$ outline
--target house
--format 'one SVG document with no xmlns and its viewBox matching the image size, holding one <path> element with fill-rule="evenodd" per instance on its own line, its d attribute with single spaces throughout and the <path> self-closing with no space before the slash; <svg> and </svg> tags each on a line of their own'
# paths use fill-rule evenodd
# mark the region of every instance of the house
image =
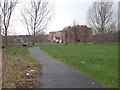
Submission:
<svg viewBox="0 0 120 90">
<path fill-rule="evenodd" d="M 48 41 L 52 42 L 53 41 L 57 40 L 58 42 L 58 39 L 60 43 L 61 42 L 65 43 L 66 39 L 68 43 L 73 43 L 75 40 L 75 34 L 74 36 L 75 32 L 74 34 L 73 29 L 71 26 L 66 26 L 68 27 L 63 28 L 63 30 L 58 31 L 54 32 L 50 32 L 48 37 Z M 76 25 L 77 31 L 77 41 L 82 42 L 87 42 L 91 40 L 92 34 L 92 29 L 88 27 L 86 26 L 88 25 Z"/>
<path fill-rule="evenodd" d="M 61 29 L 60 31 L 52 32 L 49 33 L 48 37 L 48 41 L 51 42 L 55 41 L 56 42 L 62 42 L 63 37 L 62 33 L 63 35 L 63 31 Z"/>
</svg>

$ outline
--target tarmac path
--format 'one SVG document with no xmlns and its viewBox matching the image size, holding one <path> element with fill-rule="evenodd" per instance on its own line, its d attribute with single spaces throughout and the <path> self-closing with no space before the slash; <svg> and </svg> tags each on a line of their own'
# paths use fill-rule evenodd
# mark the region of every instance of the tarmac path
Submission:
<svg viewBox="0 0 120 90">
<path fill-rule="evenodd" d="M 42 76 L 39 78 L 38 78 L 43 84 L 42 88 L 103 88 L 102 85 L 95 80 L 88 76 L 80 73 L 74 70 L 70 67 L 62 62 L 55 59 L 49 55 L 47 54 L 43 51 L 36 47 L 31 47 L 33 48 L 29 48 L 29 51 L 33 58 L 34 58 L 38 61 L 43 65 L 42 68 L 42 70 L 43 76 Z"/>
</svg>

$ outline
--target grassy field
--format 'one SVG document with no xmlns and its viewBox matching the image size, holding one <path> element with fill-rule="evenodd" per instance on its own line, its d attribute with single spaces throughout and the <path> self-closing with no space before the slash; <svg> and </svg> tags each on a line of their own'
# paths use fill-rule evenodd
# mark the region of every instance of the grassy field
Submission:
<svg viewBox="0 0 120 90">
<path fill-rule="evenodd" d="M 66 45 L 60 44 L 44 44 L 46 45 L 42 45 L 39 47 L 50 55 L 65 63 L 69 65 L 74 69 L 78 71 L 88 75 L 92 77 L 101 83 L 104 87 L 111 88 L 117 88 L 118 86 L 118 48 L 117 44 L 115 45 L 96 45 L 92 44 L 86 45 L 82 44 L 77 45 L 71 44 Z"/>
<path fill-rule="evenodd" d="M 25 76 L 27 72 L 31 69 L 40 71 L 41 67 L 40 63 L 39 63 L 33 59 L 30 55 L 28 51 L 28 47 L 19 47 L 13 46 L 15 47 L 8 47 L 4 49 L 3 50 L 3 60 L 2 58 L 3 62 L 2 60 L 3 64 L 3 88 L 14 88 L 18 87 L 20 83 L 25 84 L 23 85 L 21 86 L 25 87 L 26 81 Z"/>
</svg>

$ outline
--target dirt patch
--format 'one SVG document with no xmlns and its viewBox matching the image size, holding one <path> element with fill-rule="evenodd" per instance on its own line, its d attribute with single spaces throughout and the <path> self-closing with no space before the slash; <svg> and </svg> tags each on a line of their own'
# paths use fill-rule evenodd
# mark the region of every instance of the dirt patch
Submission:
<svg viewBox="0 0 120 90">
<path fill-rule="evenodd" d="M 2 87 L 5 88 L 33 88 L 40 87 L 42 85 L 41 82 L 40 82 L 35 79 L 36 77 L 41 75 L 41 67 L 42 69 L 41 65 L 34 67 L 33 66 L 31 63 L 27 62 L 20 57 L 13 56 L 3 53 L 2 66 L 2 70 L 3 68 L 2 73 Z M 26 76 L 26 75 L 31 69 L 36 71 L 36 73 L 30 77 Z"/>
</svg>

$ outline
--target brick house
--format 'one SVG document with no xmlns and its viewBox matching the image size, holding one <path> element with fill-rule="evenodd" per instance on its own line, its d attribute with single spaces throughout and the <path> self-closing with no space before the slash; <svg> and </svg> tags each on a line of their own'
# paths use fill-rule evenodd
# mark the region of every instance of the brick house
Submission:
<svg viewBox="0 0 120 90">
<path fill-rule="evenodd" d="M 73 42 L 74 41 L 73 37 L 72 28 L 71 26 L 68 26 L 64 28 L 63 31 L 63 42 L 65 42 L 66 41 L 66 37 L 67 37 L 67 42 Z M 66 36 L 66 35 L 67 35 L 68 36 Z"/>
<path fill-rule="evenodd" d="M 69 43 L 73 43 L 75 40 L 75 36 L 73 32 L 73 28 L 70 26 L 65 27 L 63 30 L 62 30 L 54 32 L 50 32 L 48 38 L 48 39 L 50 42 L 53 41 L 54 37 L 59 37 L 60 39 L 60 41 L 61 39 L 64 44 L 66 40 L 66 34 L 67 36 L 67 42 Z M 77 41 L 82 42 L 89 42 L 91 40 L 92 34 L 92 29 L 86 26 L 87 25 L 83 25 L 79 26 L 81 25 L 76 25 L 77 31 L 78 29 L 77 36 Z"/>
<path fill-rule="evenodd" d="M 61 29 L 60 31 L 52 32 L 50 32 L 48 36 L 48 40 L 49 42 L 54 41 L 54 38 L 58 39 L 57 38 L 60 40 L 64 39 L 63 38 L 63 31 Z"/>
</svg>

